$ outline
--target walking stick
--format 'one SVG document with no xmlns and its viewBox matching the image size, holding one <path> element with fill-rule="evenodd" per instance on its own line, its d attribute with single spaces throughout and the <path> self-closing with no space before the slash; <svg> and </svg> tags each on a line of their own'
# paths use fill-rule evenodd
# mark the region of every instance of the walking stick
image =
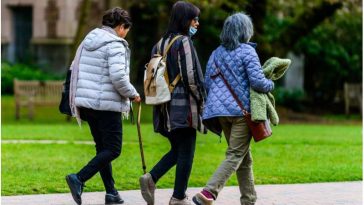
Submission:
<svg viewBox="0 0 364 205">
<path fill-rule="evenodd" d="M 144 153 L 143 149 L 141 133 L 140 125 L 141 111 L 141 102 L 139 102 L 138 114 L 137 119 L 137 128 L 139 141 L 139 145 L 140 151 L 142 162 L 143 173 L 146 174 L 146 166 L 144 157 Z"/>
</svg>

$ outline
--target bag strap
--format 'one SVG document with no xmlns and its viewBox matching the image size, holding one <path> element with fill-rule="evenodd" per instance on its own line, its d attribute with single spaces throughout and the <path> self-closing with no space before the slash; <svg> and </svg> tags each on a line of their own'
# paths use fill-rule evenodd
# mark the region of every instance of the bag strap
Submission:
<svg viewBox="0 0 364 205">
<path fill-rule="evenodd" d="M 169 84 L 169 89 L 171 93 L 172 93 L 176 85 L 181 78 L 181 76 L 179 73 L 171 84 Z"/>
<path fill-rule="evenodd" d="M 227 87 L 230 92 L 237 103 L 239 107 L 240 107 L 243 112 L 244 115 L 248 114 L 248 113 L 245 109 L 242 103 L 239 99 L 238 97 L 224 76 L 220 69 L 217 65 L 216 61 L 214 58 L 214 63 L 217 70 L 217 73 L 213 75 L 209 76 L 213 79 L 214 79 L 219 76 L 221 77 L 224 83 Z"/>
<path fill-rule="evenodd" d="M 169 50 L 173 44 L 178 38 L 182 37 L 182 35 L 178 35 L 176 36 L 171 40 L 167 46 L 168 47 L 164 50 L 166 51 L 163 51 L 163 57 L 164 59 L 167 55 Z"/>
<path fill-rule="evenodd" d="M 178 73 L 176 77 L 171 84 L 170 82 L 169 84 L 169 81 L 167 69 L 166 69 L 164 74 L 166 81 L 169 86 L 169 90 L 171 94 L 172 93 L 176 85 L 181 78 L 181 75 L 179 74 Z M 163 54 L 162 58 L 165 59 L 167 55 L 169 50 L 173 44 L 178 38 L 182 37 L 182 35 L 178 35 L 176 36 L 171 40 L 167 46 L 167 47 Z"/>
</svg>

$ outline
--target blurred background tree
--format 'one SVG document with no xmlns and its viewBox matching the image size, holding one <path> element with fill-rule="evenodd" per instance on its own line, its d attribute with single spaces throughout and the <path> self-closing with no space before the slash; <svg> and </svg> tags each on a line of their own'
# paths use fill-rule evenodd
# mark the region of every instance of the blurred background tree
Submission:
<svg viewBox="0 0 364 205">
<path fill-rule="evenodd" d="M 298 52 L 304 53 L 306 58 L 305 65 L 305 89 L 313 102 L 320 102 L 326 104 L 334 101 L 338 94 L 337 91 L 341 90 L 344 82 L 357 83 L 362 83 L 362 6 L 362 2 L 358 0 L 343 1 L 343 8 L 337 11 L 334 16 L 327 19 L 306 36 L 301 39 L 294 49 Z"/>
<path fill-rule="evenodd" d="M 344 1 L 334 0 L 313 0 L 309 1 L 297 0 L 280 0 L 276 1 L 266 0 L 205 0 L 201 1 L 191 0 L 190 2 L 196 4 L 201 10 L 199 33 L 195 37 L 195 44 L 204 69 L 210 53 L 220 44 L 219 35 L 224 21 L 227 16 L 235 12 L 244 11 L 252 17 L 255 28 L 255 34 L 252 40 L 258 43 L 258 52 L 262 63 L 271 56 L 286 57 L 288 52 L 292 52 L 304 55 L 304 90 L 293 91 L 290 96 L 297 99 L 292 102 L 305 102 L 310 108 L 312 104 L 319 106 L 326 106 L 328 102 L 333 102 L 341 93 L 344 82 L 352 82 L 361 83 L 362 69 L 362 17 L 362 6 L 360 0 L 348 0 Z M 132 16 L 134 25 L 129 36 L 133 53 L 133 67 L 132 80 L 141 86 L 143 78 L 144 64 L 148 61 L 150 50 L 163 34 L 167 28 L 170 9 L 175 1 L 139 0 L 126 5 Z M 115 5 L 119 5 L 118 1 L 114 1 Z M 280 96 L 289 96 L 288 93 Z M 281 81 L 277 85 L 283 85 Z M 290 107 L 297 107 L 295 104 Z"/>
</svg>

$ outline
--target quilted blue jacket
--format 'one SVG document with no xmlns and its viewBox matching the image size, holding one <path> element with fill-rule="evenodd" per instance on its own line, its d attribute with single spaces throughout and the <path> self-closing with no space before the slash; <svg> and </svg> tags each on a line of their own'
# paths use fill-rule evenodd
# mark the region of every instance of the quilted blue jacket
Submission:
<svg viewBox="0 0 364 205">
<path fill-rule="evenodd" d="M 234 50 L 227 50 L 224 46 L 219 46 L 211 55 L 208 62 L 205 75 L 205 84 L 208 95 L 204 106 L 203 117 L 204 120 L 221 116 L 243 116 L 243 113 L 223 81 L 220 76 L 213 79 L 210 77 L 217 73 L 217 67 L 219 68 L 238 97 L 247 111 L 250 112 L 250 94 L 249 87 L 259 92 L 266 93 L 272 91 L 275 84 L 264 76 L 258 56 L 255 50 L 256 43 L 242 43 L 239 47 Z"/>
</svg>

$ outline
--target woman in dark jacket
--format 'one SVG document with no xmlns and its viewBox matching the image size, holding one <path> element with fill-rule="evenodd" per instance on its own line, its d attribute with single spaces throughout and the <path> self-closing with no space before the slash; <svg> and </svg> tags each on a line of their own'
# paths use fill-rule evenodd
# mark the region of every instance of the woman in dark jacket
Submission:
<svg viewBox="0 0 364 205">
<path fill-rule="evenodd" d="M 163 156 L 159 162 L 153 167 L 151 171 L 140 178 L 140 184 L 143 197 L 148 204 L 154 204 L 154 197 L 155 185 L 162 176 L 176 164 L 176 171 L 174 191 L 169 204 L 177 205 L 184 205 L 191 204 L 185 195 L 194 157 L 196 137 L 196 130 L 206 134 L 206 130 L 202 124 L 201 115 L 205 94 L 205 90 L 203 84 L 203 76 L 196 51 L 191 40 L 191 36 L 195 34 L 199 25 L 198 18 L 200 11 L 197 7 L 190 3 L 182 1 L 178 1 L 173 6 L 167 33 L 163 37 L 154 47 L 152 51 L 152 56 L 160 51 L 162 55 L 171 40 L 176 36 L 181 35 L 172 45 L 167 54 L 167 66 L 168 76 L 171 82 L 180 74 L 182 80 L 179 80 L 171 94 L 171 101 L 154 107 L 153 114 L 154 130 L 167 138 L 171 145 L 171 150 Z"/>
</svg>

